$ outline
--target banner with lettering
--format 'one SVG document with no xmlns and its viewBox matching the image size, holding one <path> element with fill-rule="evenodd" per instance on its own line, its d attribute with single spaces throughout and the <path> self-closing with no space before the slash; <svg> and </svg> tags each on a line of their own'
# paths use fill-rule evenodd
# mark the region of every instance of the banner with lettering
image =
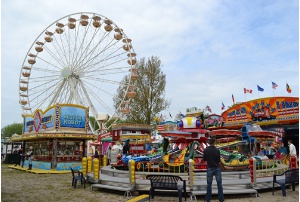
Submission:
<svg viewBox="0 0 300 202">
<path fill-rule="evenodd" d="M 230 108 L 222 113 L 221 117 L 222 116 L 225 122 L 225 127 L 238 124 L 242 124 L 250 121 L 255 122 L 260 125 L 277 124 L 291 124 L 299 122 L 299 97 L 267 97 L 265 98 L 261 98 L 240 103 L 234 105 Z"/>
</svg>

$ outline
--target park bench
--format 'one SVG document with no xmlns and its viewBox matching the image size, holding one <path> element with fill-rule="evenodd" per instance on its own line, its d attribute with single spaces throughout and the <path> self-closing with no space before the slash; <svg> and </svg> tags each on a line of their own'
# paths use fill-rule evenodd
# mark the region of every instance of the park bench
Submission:
<svg viewBox="0 0 300 202">
<path fill-rule="evenodd" d="M 281 174 L 277 175 L 273 175 L 273 188 L 272 192 L 274 196 L 274 186 L 275 184 L 279 184 L 281 186 L 282 194 L 285 198 L 286 194 L 286 185 L 292 185 L 292 190 L 295 191 L 295 184 L 298 183 L 299 183 L 299 169 L 291 169 L 286 171 Z"/>
<path fill-rule="evenodd" d="M 149 191 L 149 202 L 150 200 L 150 195 L 153 200 L 155 192 L 156 189 L 165 190 L 177 190 L 178 192 L 179 201 L 181 202 L 182 200 L 182 189 L 184 192 L 185 200 L 186 202 L 186 181 L 181 178 L 180 176 L 170 175 L 158 175 L 152 174 L 146 176 L 146 179 L 150 180 L 151 184 L 151 187 Z M 178 185 L 178 181 L 182 181 L 183 183 L 183 185 Z"/>
</svg>

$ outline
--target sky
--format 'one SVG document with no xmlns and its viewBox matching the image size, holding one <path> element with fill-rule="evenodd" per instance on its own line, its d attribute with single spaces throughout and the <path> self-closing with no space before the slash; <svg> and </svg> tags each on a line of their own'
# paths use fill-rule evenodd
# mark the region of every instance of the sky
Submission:
<svg viewBox="0 0 300 202">
<path fill-rule="evenodd" d="M 278 1 L 274 0 L 189 0 L 185 1 L 173 0 L 137 0 L 123 1 L 113 0 L 107 1 L 101 0 L 77 1 L 65 0 L 53 0 L 49 1 L 41 0 L 11 0 L 1 2 L 1 128 L 13 123 L 22 123 L 22 111 L 19 101 L 19 82 L 22 65 L 28 51 L 38 35 L 51 24 L 63 17 L 78 12 L 93 12 L 107 17 L 115 22 L 132 40 L 132 44 L 137 55 L 137 59 L 158 56 L 162 63 L 161 70 L 166 76 L 165 98 L 171 102 L 170 107 L 160 113 L 168 118 L 170 113 L 173 118 L 179 111 L 185 114 L 186 108 L 195 107 L 202 109 L 209 105 L 213 113 L 221 114 L 222 102 L 226 107 L 232 105 L 232 94 L 236 103 L 264 97 L 283 96 L 299 97 L 299 2 L 295 0 Z M 293 93 L 286 93 L 286 82 L 291 88 Z M 252 94 L 244 94 L 244 88 L 253 90 Z M 272 81 L 278 85 L 277 90 L 272 90 Z M 264 92 L 258 92 L 257 84 L 263 88 Z"/>
</svg>

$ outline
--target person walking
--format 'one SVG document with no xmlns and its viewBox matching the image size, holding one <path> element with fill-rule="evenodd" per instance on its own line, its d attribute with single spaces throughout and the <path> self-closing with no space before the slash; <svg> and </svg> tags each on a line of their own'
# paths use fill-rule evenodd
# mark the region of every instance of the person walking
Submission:
<svg viewBox="0 0 300 202">
<path fill-rule="evenodd" d="M 295 146 L 293 145 L 292 140 L 288 140 L 289 150 L 290 157 L 291 156 L 296 156 L 297 155 Z"/>
<path fill-rule="evenodd" d="M 33 147 L 31 146 L 30 145 L 29 150 L 26 155 L 27 155 L 29 164 L 29 166 L 28 170 L 32 170 L 32 157 L 34 152 L 33 151 Z"/>
<path fill-rule="evenodd" d="M 208 162 L 207 163 L 207 192 L 205 198 L 205 202 L 210 202 L 212 195 L 212 186 L 213 176 L 215 176 L 217 182 L 218 192 L 218 198 L 220 202 L 223 202 L 224 200 L 223 190 L 222 183 L 221 169 L 219 163 L 220 165 L 220 150 L 215 147 L 215 139 L 212 138 L 207 140 L 209 145 L 204 151 L 203 154 L 204 161 Z"/>
<path fill-rule="evenodd" d="M 105 154 L 107 158 L 107 165 L 110 165 L 111 161 L 111 153 L 112 145 L 113 144 L 109 143 L 108 148 L 107 146 Z"/>
</svg>

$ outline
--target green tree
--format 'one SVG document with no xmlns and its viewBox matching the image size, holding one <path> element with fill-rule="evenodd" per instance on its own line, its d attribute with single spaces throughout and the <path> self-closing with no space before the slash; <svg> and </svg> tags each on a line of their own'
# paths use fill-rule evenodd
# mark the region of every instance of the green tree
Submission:
<svg viewBox="0 0 300 202">
<path fill-rule="evenodd" d="M 124 97 L 125 88 L 122 84 L 117 91 L 117 93 L 114 98 L 114 105 L 116 106 L 121 102 L 128 102 L 130 107 L 130 113 L 121 115 L 121 119 L 131 122 L 143 124 L 151 124 L 156 114 L 166 109 L 170 106 L 170 102 L 165 97 L 166 76 L 161 70 L 161 62 L 158 57 L 152 56 L 146 62 L 145 58 L 140 59 L 136 64 L 135 67 L 138 71 L 138 78 L 135 82 L 135 87 L 136 97 L 132 99 L 124 100 L 119 99 Z M 129 77 L 125 76 L 122 81 L 122 83 L 129 83 Z M 121 111 L 118 108 L 117 111 Z"/>
<path fill-rule="evenodd" d="M 23 124 L 21 123 L 15 123 L 8 125 L 2 128 L 1 131 L 1 138 L 10 137 L 14 134 L 22 135 L 20 134 L 22 134 Z"/>
</svg>

